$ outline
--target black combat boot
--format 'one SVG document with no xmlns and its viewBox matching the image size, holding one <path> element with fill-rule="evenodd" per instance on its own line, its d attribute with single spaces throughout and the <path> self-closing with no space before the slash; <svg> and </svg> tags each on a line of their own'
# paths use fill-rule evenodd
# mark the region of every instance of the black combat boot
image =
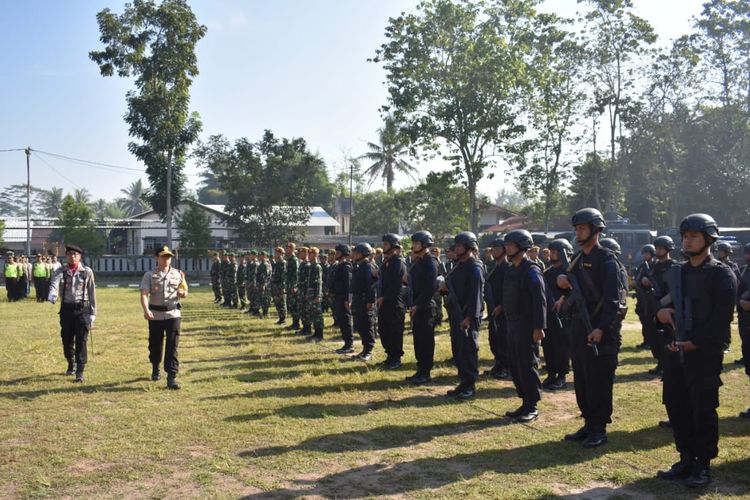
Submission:
<svg viewBox="0 0 750 500">
<path fill-rule="evenodd" d="M 299 318 L 293 318 L 293 322 L 289 327 L 288 325 L 287 329 L 293 331 L 297 331 L 299 328 L 300 327 L 299 322 Z"/>
<path fill-rule="evenodd" d="M 689 477 L 692 472 L 694 464 L 693 458 L 689 455 L 684 454 L 680 456 L 680 461 L 674 464 L 667 471 L 657 471 L 657 478 L 666 480 L 685 479 Z"/>
<path fill-rule="evenodd" d="M 75 372 L 75 366 L 76 368 L 75 362 L 73 358 L 68 358 L 67 360 L 68 364 L 67 365 L 67 369 L 65 373 L 65 375 L 69 376 L 74 374 Z"/>
<path fill-rule="evenodd" d="M 309 341 L 317 343 L 323 340 L 323 327 L 321 326 L 315 326 L 314 329 L 314 333 L 310 336 L 308 338 Z"/>
<path fill-rule="evenodd" d="M 158 364 L 153 364 L 152 367 L 151 381 L 157 381 L 161 379 L 160 369 L 160 365 Z"/>
<path fill-rule="evenodd" d="M 702 488 L 708 486 L 712 481 L 710 474 L 710 469 L 708 461 L 697 460 L 694 465 L 691 473 L 685 481 L 685 485 L 691 488 Z"/>
<path fill-rule="evenodd" d="M 80 383 L 84 382 L 84 368 L 82 365 L 78 365 L 76 369 L 74 382 L 76 383 Z"/>
<path fill-rule="evenodd" d="M 167 383 L 167 388 L 173 390 L 178 390 L 182 387 L 181 386 L 176 380 L 176 373 L 170 372 L 169 374 L 168 372 Z"/>
</svg>

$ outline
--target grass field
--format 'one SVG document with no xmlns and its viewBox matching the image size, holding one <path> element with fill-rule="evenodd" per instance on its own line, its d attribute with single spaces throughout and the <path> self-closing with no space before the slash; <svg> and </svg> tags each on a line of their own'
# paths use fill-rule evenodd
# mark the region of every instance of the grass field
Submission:
<svg viewBox="0 0 750 500">
<path fill-rule="evenodd" d="M 510 381 L 480 380 L 476 400 L 462 404 L 443 396 L 456 382 L 454 368 L 442 361 L 450 357 L 447 331 L 439 331 L 434 384 L 417 389 L 401 382 L 414 368 L 411 338 L 407 337 L 404 371 L 382 372 L 373 365 L 383 357 L 379 347 L 372 365 L 343 359 L 332 352 L 341 344 L 329 328 L 324 343 L 313 346 L 274 325 L 212 305 L 207 287 L 200 287 L 185 302 L 180 354 L 182 391 L 167 391 L 164 382 L 150 382 L 146 324 L 139 309 L 137 289 L 100 289 L 99 313 L 94 331 L 94 354 L 87 368 L 84 386 L 65 376 L 55 305 L 0 302 L 0 497 L 257 498 L 352 498 L 374 496 L 430 498 L 524 498 L 576 495 L 598 498 L 688 497 L 695 494 L 682 486 L 653 479 L 654 473 L 676 460 L 671 434 L 655 425 L 666 414 L 661 404 L 660 383 L 645 373 L 652 365 L 649 353 L 634 348 L 641 334 L 633 316 L 626 321 L 624 346 L 615 387 L 615 413 L 608 444 L 592 451 L 560 439 L 580 426 L 572 389 L 546 395 L 540 406 L 540 419 L 530 425 L 509 424 L 502 415 L 519 404 Z M 713 467 L 714 483 L 704 497 L 750 496 L 750 422 L 736 416 L 750 404 L 750 385 L 743 371 L 731 363 L 738 355 L 737 343 L 725 361 L 720 411 L 721 452 Z M 484 368 L 490 366 L 485 328 L 481 349 Z"/>
</svg>

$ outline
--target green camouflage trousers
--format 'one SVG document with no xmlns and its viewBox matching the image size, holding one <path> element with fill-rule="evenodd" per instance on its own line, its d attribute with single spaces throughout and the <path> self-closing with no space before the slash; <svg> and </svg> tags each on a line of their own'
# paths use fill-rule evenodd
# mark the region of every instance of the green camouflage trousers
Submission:
<svg viewBox="0 0 750 500">
<path fill-rule="evenodd" d="M 291 288 L 286 288 L 286 307 L 293 319 L 300 317 L 298 303 L 297 298 L 298 300 L 297 294 L 293 292 Z"/>
<path fill-rule="evenodd" d="M 309 297 L 304 303 L 304 309 L 306 309 L 306 322 L 313 325 L 314 327 L 323 329 L 324 324 L 323 313 L 322 311 L 321 302 L 315 302 L 315 300 Z"/>
<path fill-rule="evenodd" d="M 286 317 L 286 291 L 283 287 L 276 285 L 271 285 L 271 292 L 273 299 L 274 305 L 277 311 L 279 318 L 282 319 Z"/>
</svg>

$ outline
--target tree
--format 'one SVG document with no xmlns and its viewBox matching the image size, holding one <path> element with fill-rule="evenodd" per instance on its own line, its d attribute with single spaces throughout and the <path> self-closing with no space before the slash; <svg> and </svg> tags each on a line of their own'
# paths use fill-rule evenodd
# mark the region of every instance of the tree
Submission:
<svg viewBox="0 0 750 500">
<path fill-rule="evenodd" d="M 46 190 L 41 194 L 39 202 L 39 211 L 41 215 L 50 218 L 58 218 L 60 211 L 63 198 L 63 192 L 62 188 L 53 187 L 48 190 Z"/>
<path fill-rule="evenodd" d="M 354 235 L 369 236 L 395 232 L 401 234 L 403 227 L 409 225 L 404 213 L 409 206 L 403 191 L 394 191 L 390 192 L 379 190 L 364 193 L 354 199 L 355 211 L 351 224 L 351 230 Z"/>
<path fill-rule="evenodd" d="M 16 184 L 5 187 L 0 193 L 0 216 L 13 217 L 25 217 L 27 200 L 26 191 L 26 184 Z M 39 215 L 40 200 L 45 190 L 32 186 L 30 188 L 32 198 L 30 204 L 31 211 L 30 215 L 35 216 Z"/>
<path fill-rule="evenodd" d="M 133 4 L 126 4 L 123 14 L 118 16 L 109 9 L 102 10 L 97 15 L 101 41 L 106 47 L 101 51 L 91 51 L 88 56 L 99 65 L 102 76 L 111 76 L 116 72 L 121 77 L 134 77 L 136 91 L 127 92 L 128 111 L 124 119 L 129 124 L 129 134 L 140 140 L 129 143 L 129 151 L 145 164 L 151 187 L 148 198 L 151 204 L 166 221 L 168 242 L 172 241 L 172 199 L 181 197 L 184 184 L 183 170 L 188 147 L 197 139 L 202 126 L 198 114 L 189 112 L 190 88 L 193 79 L 198 73 L 195 45 L 206 34 L 206 27 L 198 24 L 192 11 L 185 0 L 164 0 L 158 7 L 153 0 L 134 0 Z"/>
<path fill-rule="evenodd" d="M 226 195 L 219 187 L 219 181 L 211 170 L 207 169 L 203 169 L 200 173 L 201 183 L 197 193 L 197 201 L 204 204 L 225 204 L 227 200 Z"/>
<path fill-rule="evenodd" d="M 180 232 L 180 251 L 189 256 L 196 257 L 206 255 L 208 249 L 211 247 L 212 239 L 210 228 L 211 219 L 200 206 L 194 203 L 188 203 L 189 207 L 185 212 L 176 217 L 177 226 Z"/>
<path fill-rule="evenodd" d="M 74 197 L 75 202 L 90 205 L 92 204 L 91 199 L 91 195 L 87 188 L 78 188 L 74 190 L 73 198 Z"/>
<path fill-rule="evenodd" d="M 80 201 L 76 201 L 73 196 L 68 195 L 64 198 L 61 208 L 58 224 L 61 227 L 58 232 L 59 236 L 64 242 L 77 244 L 84 248 L 88 255 L 99 255 L 103 252 L 106 243 L 106 239 L 100 230 L 95 229 L 92 221 L 93 215 L 93 210 L 85 203 Z M 57 239 L 57 235 L 53 235 L 50 239 Z"/>
<path fill-rule="evenodd" d="M 565 148 L 577 142 L 574 133 L 581 104 L 586 98 L 582 78 L 584 51 L 569 32 L 559 29 L 563 21 L 552 15 L 539 15 L 537 19 L 531 60 L 529 66 L 529 78 L 531 82 L 525 100 L 532 128 L 533 140 L 531 150 L 518 158 L 518 186 L 524 195 L 538 203 L 545 233 L 549 231 L 550 217 L 563 198 L 561 189 L 570 176 L 569 163 L 564 159 Z"/>
<path fill-rule="evenodd" d="M 453 235 L 465 229 L 470 210 L 468 194 L 466 189 L 461 184 L 455 171 L 446 172 L 432 172 L 428 174 L 424 181 L 414 188 L 411 198 L 416 205 L 415 212 L 415 227 L 431 231 L 437 239 L 447 235 Z"/>
<path fill-rule="evenodd" d="M 530 19 L 534 16 L 533 7 L 538 1 L 499 0 L 488 7 L 478 1 L 424 0 L 419 5 L 417 14 L 404 14 L 390 20 L 385 33 L 388 40 L 377 50 L 374 62 L 383 63 L 387 75 L 388 103 L 382 110 L 392 113 L 414 148 L 420 147 L 427 151 L 437 151 L 444 147 L 444 158 L 451 160 L 466 181 L 470 203 L 469 223 L 474 232 L 478 227 L 477 186 L 488 168 L 494 165 L 496 156 L 515 151 L 524 128 L 519 121 L 516 103 L 519 89 L 523 87 L 525 75 L 524 53 Z"/>
<path fill-rule="evenodd" d="M 225 210 L 229 215 L 229 221 L 238 231 L 245 241 L 261 245 L 274 245 L 287 240 L 301 238 L 304 234 L 304 226 L 311 214 L 311 200 L 316 202 L 322 178 L 328 183 L 329 203 L 333 188 L 327 180 L 326 167 L 322 159 L 309 151 L 306 143 L 302 138 L 278 139 L 268 129 L 261 140 L 255 143 L 243 138 L 231 143 L 221 135 L 211 136 L 207 142 L 197 146 L 194 155 L 199 165 L 212 171 L 218 180 L 220 188 L 226 193 L 227 199 Z"/>
<path fill-rule="evenodd" d="M 378 143 L 367 142 L 370 151 L 360 156 L 359 159 L 365 159 L 374 162 L 363 173 L 370 177 L 370 184 L 377 178 L 384 178 L 387 192 L 391 193 L 396 173 L 403 173 L 412 177 L 416 169 L 402 158 L 408 154 L 404 139 L 399 130 L 392 116 L 387 116 L 383 127 L 378 130 Z"/>
<path fill-rule="evenodd" d="M 150 207 L 146 199 L 146 193 L 143 186 L 142 180 L 138 179 L 119 191 L 125 196 L 117 200 L 123 209 L 128 217 L 131 216 L 142 213 L 150 209 Z"/>
<path fill-rule="evenodd" d="M 643 55 L 644 47 L 653 44 L 657 38 L 651 26 L 646 20 L 635 15 L 631 0 L 579 0 L 579 2 L 588 4 L 592 9 L 585 14 L 589 69 L 594 89 L 594 110 L 599 114 L 607 112 L 610 132 L 610 157 L 607 181 L 608 186 L 622 186 L 626 173 L 625 168 L 617 168 L 616 147 L 619 138 L 623 137 L 622 115 L 627 113 L 636 79 L 634 69 Z M 610 195 L 602 200 L 606 210 L 618 210 L 623 194 L 618 190 L 610 190 Z"/>
</svg>

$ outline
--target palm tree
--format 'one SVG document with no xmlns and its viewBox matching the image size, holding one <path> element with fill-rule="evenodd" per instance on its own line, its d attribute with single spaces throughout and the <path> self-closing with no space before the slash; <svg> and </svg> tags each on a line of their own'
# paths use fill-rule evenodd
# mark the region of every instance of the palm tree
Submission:
<svg viewBox="0 0 750 500">
<path fill-rule="evenodd" d="M 40 194 L 39 203 L 39 210 L 43 216 L 58 219 L 63 199 L 63 188 L 52 187 L 51 189 L 45 190 Z"/>
<path fill-rule="evenodd" d="M 118 200 L 121 206 L 129 216 L 144 212 L 151 207 L 145 199 L 145 190 L 141 178 L 139 180 L 132 182 L 128 187 L 120 190 L 126 196 Z"/>
<path fill-rule="evenodd" d="M 363 173 L 371 177 L 370 183 L 380 176 L 385 180 L 386 189 L 389 194 L 392 190 L 394 179 L 397 172 L 406 174 L 413 178 L 413 174 L 417 169 L 402 158 L 408 155 L 405 142 L 393 118 L 389 116 L 385 120 L 384 127 L 378 129 L 379 144 L 368 142 L 367 146 L 371 150 L 358 158 L 374 161 Z"/>
<path fill-rule="evenodd" d="M 91 205 L 91 195 L 89 191 L 85 188 L 81 188 L 79 189 L 75 189 L 74 194 L 74 201 L 77 203 L 82 203 L 87 205 Z"/>
</svg>

